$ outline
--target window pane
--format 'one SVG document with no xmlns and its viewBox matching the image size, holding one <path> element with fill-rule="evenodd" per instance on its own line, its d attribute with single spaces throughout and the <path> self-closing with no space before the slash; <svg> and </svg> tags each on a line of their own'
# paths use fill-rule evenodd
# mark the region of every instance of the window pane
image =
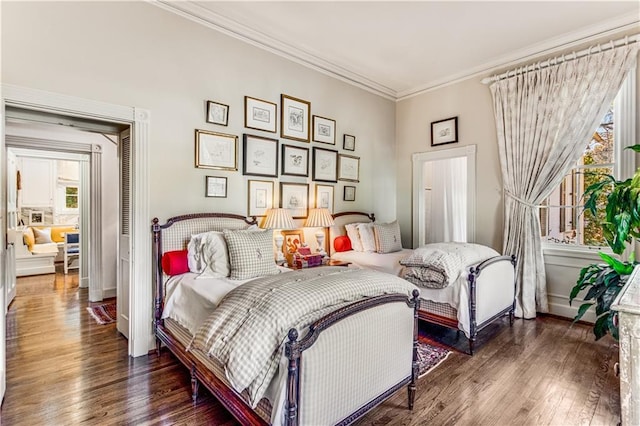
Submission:
<svg viewBox="0 0 640 426">
<path fill-rule="evenodd" d="M 573 244 L 577 243 L 576 239 L 577 235 L 575 223 L 576 221 L 576 208 L 547 207 L 549 208 L 540 209 L 545 211 L 545 223 L 541 223 L 541 228 L 544 229 L 543 234 L 547 234 L 543 237 L 543 241 L 554 243 Z"/>
<path fill-rule="evenodd" d="M 614 137 L 613 104 L 611 106 L 605 115 L 601 123 L 593 135 L 592 139 L 586 148 L 583 156 L 579 163 L 580 164 L 588 165 L 595 164 L 611 164 L 615 162 L 614 151 Z"/>
<path fill-rule="evenodd" d="M 65 207 L 69 209 L 74 209 L 78 208 L 78 187 L 74 187 L 68 186 L 65 189 Z"/>
</svg>

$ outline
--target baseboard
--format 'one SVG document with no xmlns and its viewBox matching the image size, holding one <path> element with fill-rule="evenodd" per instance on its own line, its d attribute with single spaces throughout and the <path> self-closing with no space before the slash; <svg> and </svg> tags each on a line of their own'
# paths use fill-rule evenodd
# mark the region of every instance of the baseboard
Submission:
<svg viewBox="0 0 640 426">
<path fill-rule="evenodd" d="M 569 306 L 569 297 L 564 295 L 554 294 L 548 294 L 548 299 L 549 313 L 553 315 L 573 320 L 578 313 L 578 309 L 583 302 L 583 299 L 574 299 L 573 303 Z M 583 322 L 592 324 L 595 323 L 596 318 L 595 309 L 591 307 L 583 316 L 581 319 Z"/>
<path fill-rule="evenodd" d="M 115 288 L 111 288 L 109 289 L 103 289 L 103 298 L 107 299 L 110 298 L 116 298 L 117 296 L 117 289 Z"/>
</svg>

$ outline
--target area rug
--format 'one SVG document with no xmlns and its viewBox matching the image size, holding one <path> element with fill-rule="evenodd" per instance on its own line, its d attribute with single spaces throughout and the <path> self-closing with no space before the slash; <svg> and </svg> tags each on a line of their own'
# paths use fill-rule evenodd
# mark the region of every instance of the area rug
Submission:
<svg viewBox="0 0 640 426">
<path fill-rule="evenodd" d="M 115 322 L 117 317 L 116 308 L 116 304 L 105 304 L 101 305 L 98 305 L 86 308 L 90 315 L 95 319 L 98 324 L 102 325 L 111 323 Z"/>
<path fill-rule="evenodd" d="M 418 342 L 418 377 L 422 377 L 430 372 L 447 358 L 451 352 L 447 349 L 431 345 L 420 340 Z"/>
</svg>

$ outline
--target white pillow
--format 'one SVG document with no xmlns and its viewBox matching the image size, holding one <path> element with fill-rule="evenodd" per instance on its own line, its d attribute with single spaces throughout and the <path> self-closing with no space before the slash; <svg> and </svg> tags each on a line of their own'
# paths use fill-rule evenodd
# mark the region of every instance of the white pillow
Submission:
<svg viewBox="0 0 640 426">
<path fill-rule="evenodd" d="M 188 262 L 189 270 L 193 273 L 197 273 L 199 274 L 203 272 L 206 266 L 202 258 L 201 247 L 201 241 L 202 237 L 205 233 L 192 235 L 187 247 L 188 253 Z"/>
<path fill-rule="evenodd" d="M 204 268 L 202 272 L 197 278 L 217 278 L 228 277 L 230 273 L 230 266 L 227 248 L 226 241 L 222 232 L 212 231 L 201 234 L 200 243 L 200 259 L 204 264 Z"/>
<path fill-rule="evenodd" d="M 224 246 L 224 250 L 219 250 L 219 257 L 223 251 L 226 258 L 225 262 L 227 266 L 226 275 L 223 276 L 229 276 L 229 264 L 228 251 L 224 237 L 222 232 L 214 231 L 209 231 L 192 235 L 187 247 L 188 251 L 188 265 L 190 272 L 201 274 L 207 269 L 207 260 L 202 252 L 205 242 L 202 238 L 212 232 L 215 232 L 221 236 Z M 220 273 L 225 273 L 225 271 L 220 258 L 216 259 L 211 259 L 212 264 L 217 264 Z M 260 231 L 260 228 L 256 225 L 251 225 L 245 231 Z M 215 267 L 213 267 L 206 273 L 212 273 Z M 208 238 L 211 240 L 212 236 Z"/>
<path fill-rule="evenodd" d="M 400 228 L 398 222 L 394 220 L 394 222 L 383 224 L 374 224 L 374 230 L 376 245 L 376 251 L 379 253 L 387 253 L 396 252 L 402 250 Z"/>
<path fill-rule="evenodd" d="M 376 252 L 376 244 L 374 232 L 373 223 L 363 223 L 357 225 L 357 228 L 363 248 L 363 252 Z"/>
<path fill-rule="evenodd" d="M 360 239 L 359 232 L 357 228 L 357 222 L 352 224 L 346 224 L 345 229 L 349 238 L 351 242 L 352 248 L 354 251 L 361 252 L 363 251 L 362 243 Z"/>
<path fill-rule="evenodd" d="M 51 228 L 37 229 L 39 228 L 32 228 L 34 233 L 35 243 L 36 244 L 42 244 L 51 243 L 53 242 L 51 238 Z"/>
</svg>

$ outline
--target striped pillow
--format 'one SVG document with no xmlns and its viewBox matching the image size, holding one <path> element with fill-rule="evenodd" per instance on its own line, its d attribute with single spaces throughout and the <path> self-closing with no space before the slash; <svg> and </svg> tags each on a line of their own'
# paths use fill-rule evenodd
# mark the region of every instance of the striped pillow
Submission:
<svg viewBox="0 0 640 426">
<path fill-rule="evenodd" d="M 230 279 L 248 279 L 268 275 L 278 274 L 279 272 L 274 259 L 273 240 L 273 231 L 269 230 L 261 231 L 235 230 L 224 230 L 223 233 L 227 244 L 230 263 Z"/>
<path fill-rule="evenodd" d="M 396 221 L 385 224 L 373 224 L 376 243 L 376 249 L 377 253 L 388 253 L 400 251 L 402 250 L 401 238 L 399 225 Z"/>
</svg>

